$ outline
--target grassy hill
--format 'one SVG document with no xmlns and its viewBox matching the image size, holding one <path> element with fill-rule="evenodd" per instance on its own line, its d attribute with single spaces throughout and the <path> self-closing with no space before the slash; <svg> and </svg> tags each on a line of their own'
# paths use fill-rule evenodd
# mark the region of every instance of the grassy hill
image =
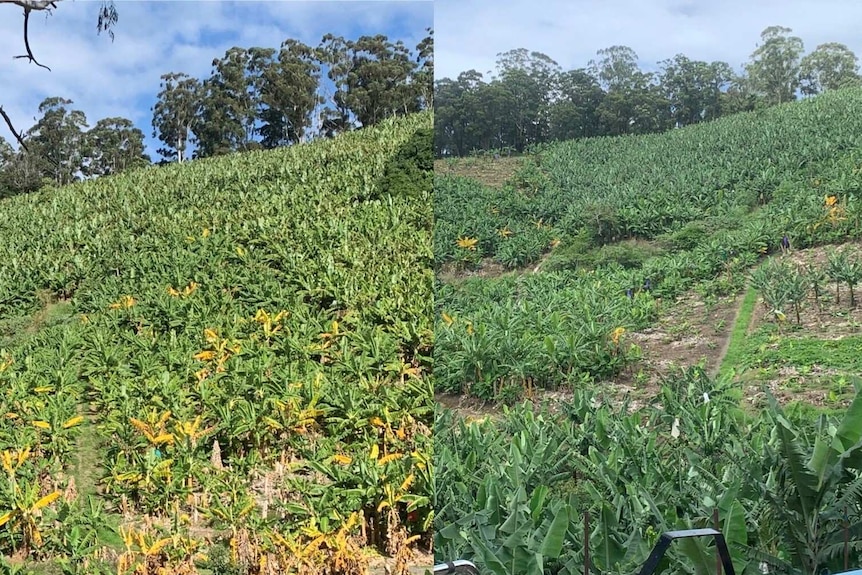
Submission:
<svg viewBox="0 0 862 575">
<path fill-rule="evenodd" d="M 286 572 L 341 563 L 348 572 L 360 572 L 369 556 L 359 546 L 407 558 L 409 536 L 429 537 L 431 388 L 428 378 L 431 348 L 431 115 L 425 113 L 312 144 L 153 168 L 0 201 L 0 378 L 4 392 L 0 398 L 0 453 L 7 477 L 0 489 L 0 513 L 10 511 L 0 537 L 3 554 L 65 566 L 66 572 L 95 572 L 98 564 L 143 565 L 191 574 L 196 563 L 219 573 L 220 562 L 244 573 Z"/>
</svg>

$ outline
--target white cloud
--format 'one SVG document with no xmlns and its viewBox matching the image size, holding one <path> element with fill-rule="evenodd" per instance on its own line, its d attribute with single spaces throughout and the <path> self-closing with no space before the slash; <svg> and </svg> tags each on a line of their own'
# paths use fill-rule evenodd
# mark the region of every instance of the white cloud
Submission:
<svg viewBox="0 0 862 575">
<path fill-rule="evenodd" d="M 599 49 L 620 44 L 634 48 L 644 69 L 654 69 L 660 61 L 682 53 L 693 59 L 725 61 L 738 71 L 756 47 L 762 30 L 771 25 L 790 27 L 805 43 L 806 53 L 820 44 L 832 41 L 844 43 L 862 58 L 862 38 L 858 33 L 862 20 L 862 3 L 852 0 L 725 0 L 713 2 L 694 0 L 480 0 L 436 0 L 435 5 L 435 76 L 455 78 L 462 71 L 474 69 L 484 73 L 495 70 L 496 54 L 518 47 L 545 53 L 566 69 L 585 67 Z"/>
<path fill-rule="evenodd" d="M 148 151 L 155 160 L 158 143 L 151 139 L 150 110 L 159 90 L 159 77 L 166 72 L 183 72 L 202 79 L 210 74 L 212 59 L 221 57 L 230 46 L 278 48 L 286 38 L 295 38 L 315 47 L 326 32 L 351 38 L 381 33 L 393 40 L 401 38 L 412 49 L 424 36 L 424 29 L 433 24 L 432 2 L 368 2 L 276 1 L 261 2 L 181 1 L 115 1 L 119 16 L 113 43 L 107 34 L 96 35 L 96 21 L 101 2 L 92 0 L 60 0 L 52 14 L 33 12 L 30 19 L 30 43 L 37 60 L 51 67 L 51 72 L 12 57 L 24 53 L 22 9 L 14 5 L 0 4 L 0 102 L 20 130 L 33 125 L 39 103 L 46 97 L 59 96 L 73 100 L 75 108 L 84 111 L 91 125 L 103 117 L 122 116 L 131 119 L 147 135 Z M 0 135 L 10 142 L 14 139 L 4 123 L 0 122 Z"/>
</svg>

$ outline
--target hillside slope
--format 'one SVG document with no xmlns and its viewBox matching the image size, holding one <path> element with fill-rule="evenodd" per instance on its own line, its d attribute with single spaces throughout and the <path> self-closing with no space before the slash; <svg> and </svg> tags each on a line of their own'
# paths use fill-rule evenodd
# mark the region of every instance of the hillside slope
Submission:
<svg viewBox="0 0 862 575">
<path fill-rule="evenodd" d="M 859 563 L 858 538 L 845 527 L 859 522 L 858 492 L 862 395 L 862 315 L 855 295 L 862 280 L 860 187 L 862 183 L 862 90 L 850 90 L 660 135 L 559 143 L 523 159 L 523 167 L 500 186 L 489 158 L 485 165 L 449 163 L 435 178 L 436 311 L 434 382 L 442 403 L 434 431 L 435 485 L 435 550 L 438 562 L 461 557 L 497 574 L 623 572 L 640 570 L 662 531 L 718 526 L 726 537 L 735 569 L 740 573 L 841 571 Z M 715 567 L 712 549 L 692 540 L 668 551 L 664 573 L 707 573 Z"/>
<path fill-rule="evenodd" d="M 550 145 L 530 157 L 504 188 L 487 187 L 463 178 L 438 174 L 435 186 L 435 253 L 438 266 L 447 262 L 475 263 L 479 257 L 491 257 L 512 268 L 535 262 L 556 238 L 560 248 L 578 238 L 600 245 L 632 237 L 651 239 L 681 230 L 687 223 L 700 222 L 713 230 L 738 228 L 742 217 L 767 204 L 771 208 L 758 221 L 768 226 L 770 244 L 788 232 L 798 244 L 815 240 L 809 228 L 823 219 L 823 197 L 838 194 L 854 225 L 858 224 L 860 181 L 859 170 L 862 165 L 862 90 L 849 89 L 824 94 L 814 98 L 655 135 L 587 139 Z M 473 249 L 458 246 L 458 237 L 477 239 Z M 836 229 L 829 238 L 840 238 L 848 226 Z"/>
<path fill-rule="evenodd" d="M 431 342 L 431 114 L 425 113 L 316 143 L 144 170 L 0 201 L 0 333 L 3 337 L 0 450 L 12 454 L 31 449 L 16 473 L 37 494 L 64 493 L 38 520 L 46 540 L 30 557 L 74 557 L 67 533 L 74 528 L 98 534 L 86 556 L 111 539 L 102 522 L 85 522 L 87 504 L 73 492 L 98 493 L 117 524 L 140 532 L 143 539 L 128 539 L 124 561 L 144 560 L 147 541 L 174 536 L 147 561 L 181 570 L 214 541 L 227 543 L 236 565 L 267 563 L 282 573 L 304 561 L 317 565 L 348 558 L 359 571 L 363 560 L 353 546 L 366 544 L 406 556 L 403 542 L 408 534 L 427 534 L 432 395 L 427 375 Z M 9 520 L 3 527 L 5 554 L 36 545 L 22 522 Z M 95 446 L 102 469 L 84 474 L 71 489 L 70 475 L 84 445 Z M 358 525 L 362 536 L 354 541 L 338 529 Z M 0 494 L 0 510 L 10 510 L 13 501 Z M 98 485 L 81 485 L 88 475 L 102 478 Z M 416 507 L 407 518 L 406 501 Z"/>
<path fill-rule="evenodd" d="M 862 89 L 829 92 L 819 97 L 656 135 L 582 140 L 551 145 L 524 159 L 522 167 L 501 187 L 486 186 L 469 178 L 436 173 L 434 248 L 439 275 L 436 294 L 435 385 L 439 391 L 466 392 L 488 399 L 511 401 L 536 388 L 572 387 L 613 380 L 642 357 L 643 350 L 630 335 L 647 329 L 680 296 L 695 289 L 710 301 L 741 290 L 749 270 L 766 256 L 777 252 L 785 234 L 795 249 L 846 241 L 862 235 L 862 114 Z M 501 268 L 541 273 L 491 274 L 483 271 Z"/>
</svg>

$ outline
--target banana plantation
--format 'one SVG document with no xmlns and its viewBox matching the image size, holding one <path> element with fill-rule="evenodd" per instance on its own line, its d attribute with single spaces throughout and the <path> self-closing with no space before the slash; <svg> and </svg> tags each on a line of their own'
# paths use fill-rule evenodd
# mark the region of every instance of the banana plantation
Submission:
<svg viewBox="0 0 862 575">
<path fill-rule="evenodd" d="M 581 140 L 544 145 L 524 156 L 519 171 L 502 186 L 485 185 L 450 168 L 439 170 L 435 179 L 435 390 L 502 404 L 502 409 L 478 414 L 441 408 L 435 428 L 435 555 L 438 561 L 463 559 L 494 575 L 637 572 L 664 531 L 716 528 L 725 536 L 736 573 L 813 575 L 862 568 L 862 419 L 862 380 L 840 374 L 841 385 L 851 390 L 849 400 L 837 409 L 779 400 L 768 385 L 752 393 L 732 364 L 710 374 L 701 365 L 671 367 L 635 402 L 617 387 L 622 379 L 631 382 L 646 353 L 633 334 L 649 334 L 660 316 L 671 314 L 683 299 L 694 295 L 706 302 L 752 293 L 762 322 L 756 345 L 744 346 L 748 364 L 768 368 L 761 360 L 788 349 L 801 356 L 826 379 L 839 379 L 838 373 L 819 367 L 828 349 L 849 349 L 859 328 L 857 305 L 861 269 L 858 247 L 862 209 L 862 90 L 846 88 L 800 102 L 732 116 L 662 134 Z M 681 539 L 657 566 L 663 572 L 701 575 L 716 572 L 716 549 L 703 540 Z M 826 254 L 820 261 L 802 265 L 791 254 L 814 247 Z M 748 322 L 730 331 L 743 340 L 753 335 Z M 803 318 L 811 316 L 822 331 L 807 333 Z M 829 325 L 842 326 L 830 337 Z"/>
<path fill-rule="evenodd" d="M 763 239 L 771 245 L 789 233 L 796 247 L 842 238 L 847 226 L 823 228 L 824 197 L 835 196 L 834 217 L 849 218 L 849 224 L 858 224 L 859 169 L 862 164 L 862 122 L 857 113 L 862 101 L 862 91 L 852 89 L 829 93 L 801 102 L 728 117 L 714 122 L 661 134 L 580 140 L 538 147 L 506 188 L 493 190 L 462 178 L 438 174 L 435 186 L 435 261 L 439 265 L 451 262 L 475 263 L 480 258 L 492 258 L 510 269 L 531 263 L 551 249 L 558 250 L 580 238 L 599 246 L 628 238 L 655 239 L 675 233 L 695 222 L 734 229 L 733 221 L 742 215 L 752 216 L 751 233 L 756 233 L 756 224 L 770 224 Z"/>
<path fill-rule="evenodd" d="M 432 393 L 429 375 L 432 345 L 430 199 L 432 115 L 423 113 L 311 144 L 146 169 L 8 199 L 0 203 L 0 378 L 4 392 L 0 401 L 0 549 L 10 570 L 58 573 L 362 573 L 375 554 L 395 558 L 396 569 L 404 569 L 415 549 L 430 546 Z"/>
<path fill-rule="evenodd" d="M 625 333 L 651 321 L 656 297 L 668 301 L 698 286 L 722 294 L 742 288 L 751 267 L 778 250 L 781 237 L 790 236 L 796 249 L 859 237 L 862 226 L 862 122 L 854 111 L 862 108 L 862 90 L 842 90 L 802 102 L 744 114 L 664 134 L 566 142 L 537 151 L 503 189 L 489 188 L 463 177 L 436 175 L 434 246 L 437 270 L 468 271 L 492 263 L 514 272 L 528 265 L 534 273 L 463 279 L 439 284 L 436 294 L 435 380 L 440 390 L 475 389 L 483 399 L 510 385 L 548 387 L 617 373 L 639 353 L 625 342 Z M 850 258 L 850 267 L 836 261 L 828 271 L 850 295 L 859 278 Z"/>
<path fill-rule="evenodd" d="M 592 573 L 633 573 L 640 569 L 662 532 L 678 529 L 718 527 L 726 539 L 736 574 L 845 572 L 862 564 L 862 457 L 862 398 L 860 394 L 842 417 L 821 416 L 815 422 L 768 401 L 754 417 L 739 408 L 739 392 L 725 380 L 716 382 L 695 368 L 670 377 L 653 403 L 635 412 L 588 391 L 578 391 L 559 414 L 523 406 L 508 411 L 501 421 L 467 422 L 447 411 L 435 429 L 435 508 L 437 519 L 434 550 L 439 560 L 455 557 L 473 560 L 484 574 L 584 573 L 586 548 Z M 695 540 L 682 540 L 659 566 L 664 572 L 696 575 L 716 573 L 715 549 Z M 584 514 L 593 518 L 585 531 Z"/>
</svg>

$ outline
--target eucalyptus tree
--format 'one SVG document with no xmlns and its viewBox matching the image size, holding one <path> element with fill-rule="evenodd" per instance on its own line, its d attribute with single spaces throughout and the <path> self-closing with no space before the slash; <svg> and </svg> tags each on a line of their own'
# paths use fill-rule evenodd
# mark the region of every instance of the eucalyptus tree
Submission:
<svg viewBox="0 0 862 575">
<path fill-rule="evenodd" d="M 621 90 L 634 87 L 637 77 L 641 72 L 638 66 L 638 57 L 636 52 L 630 47 L 619 45 L 615 45 L 597 51 L 597 58 L 589 62 L 588 69 L 591 74 L 598 79 L 605 91 Z"/>
<path fill-rule="evenodd" d="M 198 144 L 199 151 L 198 155 L 206 157 L 247 149 L 254 136 L 255 104 L 249 90 L 249 83 L 246 72 L 251 63 L 249 50 L 238 47 L 231 47 L 221 59 L 213 59 L 211 76 L 201 83 L 200 106 L 193 130 Z"/>
<path fill-rule="evenodd" d="M 508 119 L 514 129 L 515 140 L 510 144 L 521 152 L 528 146 L 546 140 L 550 131 L 550 109 L 561 68 L 558 63 L 545 54 L 520 48 L 497 55 L 497 68 L 501 84 L 510 95 L 511 105 L 508 111 Z"/>
<path fill-rule="evenodd" d="M 332 136 L 340 132 L 348 131 L 354 127 L 351 115 L 351 108 L 346 98 L 349 88 L 347 80 L 352 64 L 349 52 L 351 43 L 344 38 L 330 33 L 325 35 L 316 49 L 317 59 L 328 68 L 327 77 L 334 85 L 334 92 L 331 98 L 330 105 L 325 106 L 320 112 L 321 131 L 327 136 Z"/>
<path fill-rule="evenodd" d="M 598 136 L 601 128 L 597 111 L 605 95 L 598 81 L 584 69 L 577 69 L 563 72 L 558 76 L 556 85 L 557 99 L 550 105 L 550 129 L 549 138 L 555 140 L 562 140 Z"/>
<path fill-rule="evenodd" d="M 152 125 L 154 129 L 153 136 L 159 139 L 165 145 L 157 151 L 165 158 L 174 158 L 181 163 L 187 158 L 186 152 L 198 119 L 198 111 L 200 107 L 202 87 L 200 81 L 183 73 L 169 73 L 161 76 L 160 90 L 157 102 L 151 110 L 153 114 Z"/>
<path fill-rule="evenodd" d="M 605 134 L 614 135 L 657 131 L 668 127 L 670 122 L 667 101 L 661 92 L 655 75 L 639 70 L 637 53 L 631 47 L 616 45 L 597 51 L 597 59 L 590 61 L 588 69 L 593 76 L 598 79 L 605 91 L 605 95 L 598 107 L 597 111 Z"/>
<path fill-rule="evenodd" d="M 410 51 L 400 40 L 392 44 L 384 35 L 361 36 L 357 41 L 352 43 L 353 68 L 348 76 L 348 89 L 347 100 L 362 126 L 372 125 L 387 117 L 418 111 L 418 106 L 411 94 L 411 88 L 408 82 L 412 75 L 416 65 L 410 58 Z"/>
<path fill-rule="evenodd" d="M 817 46 L 814 51 L 803 57 L 800 63 L 800 77 L 802 93 L 808 95 L 820 94 L 824 91 L 859 85 L 860 81 L 858 58 L 845 44 L 830 42 Z"/>
<path fill-rule="evenodd" d="M 26 54 L 15 56 L 16 59 L 26 59 L 31 63 L 50 71 L 50 67 L 39 62 L 35 56 L 29 41 L 29 19 L 32 12 L 46 12 L 50 15 L 64 0 L 0 0 L 0 5 L 5 4 L 21 8 L 23 12 L 23 41 Z M 118 12 L 112 0 L 106 0 L 101 3 L 97 15 L 97 33 L 107 32 L 113 41 L 114 35 L 112 29 L 118 20 Z M 15 128 L 11 119 L 0 103 L 0 114 L 12 134 L 20 145 L 26 150 L 27 146 L 24 140 L 24 134 Z"/>
<path fill-rule="evenodd" d="M 347 40 L 327 33 L 318 48 L 319 59 L 328 67 L 328 77 L 336 85 L 333 100 L 335 107 L 324 110 L 324 122 L 328 121 L 335 131 L 343 131 L 356 125 L 363 126 L 373 125 L 388 117 L 407 114 L 418 111 L 420 106 L 411 82 L 418 64 L 411 57 L 411 52 L 402 41 L 391 42 L 385 35 L 362 36 L 356 40 Z"/>
<path fill-rule="evenodd" d="M 68 184 L 79 179 L 85 151 L 85 130 L 87 126 L 87 120 L 84 112 L 68 108 L 73 102 L 67 99 L 56 97 L 48 97 L 40 104 L 39 111 L 43 116 L 26 133 L 26 140 L 31 150 L 41 161 L 43 175 L 49 178 L 58 185 Z"/>
<path fill-rule="evenodd" d="M 298 142 L 304 138 L 311 126 L 311 115 L 315 108 L 324 101 L 317 92 L 321 75 L 321 66 L 317 60 L 314 49 L 298 41 L 290 39 L 282 43 L 276 59 L 271 60 L 263 71 L 260 98 L 261 144 L 265 149 Z"/>
<path fill-rule="evenodd" d="M 422 109 L 428 109 L 433 106 L 434 92 L 434 71 L 433 28 L 427 28 L 426 31 L 428 35 L 419 42 L 416 47 L 416 59 L 418 66 L 414 71 L 412 84 L 415 88 L 416 92 L 416 96 Z"/>
<path fill-rule="evenodd" d="M 101 176 L 115 174 L 137 167 L 148 165 L 150 161 L 149 156 L 145 154 L 144 133 L 128 119 L 120 117 L 112 117 L 99 120 L 85 135 L 84 142 L 85 149 L 81 168 L 84 175 L 89 176 Z"/>
<path fill-rule="evenodd" d="M 9 180 L 9 173 L 14 163 L 16 155 L 14 148 L 0 135 L 0 198 L 16 194 L 15 190 L 11 186 Z"/>
<path fill-rule="evenodd" d="M 684 126 L 714 119 L 720 115 L 720 101 L 722 92 L 729 84 L 733 76 L 731 68 L 724 62 L 709 62 L 692 60 L 682 54 L 678 54 L 673 58 L 661 62 L 660 85 L 670 105 L 672 117 L 676 126 Z"/>
<path fill-rule="evenodd" d="M 792 29 L 780 26 L 770 26 L 761 33 L 761 43 L 751 55 L 751 59 L 746 68 L 752 87 L 764 96 L 769 104 L 778 104 L 795 100 L 799 86 L 800 58 L 804 51 L 803 41 L 799 37 L 791 36 Z"/>
</svg>

